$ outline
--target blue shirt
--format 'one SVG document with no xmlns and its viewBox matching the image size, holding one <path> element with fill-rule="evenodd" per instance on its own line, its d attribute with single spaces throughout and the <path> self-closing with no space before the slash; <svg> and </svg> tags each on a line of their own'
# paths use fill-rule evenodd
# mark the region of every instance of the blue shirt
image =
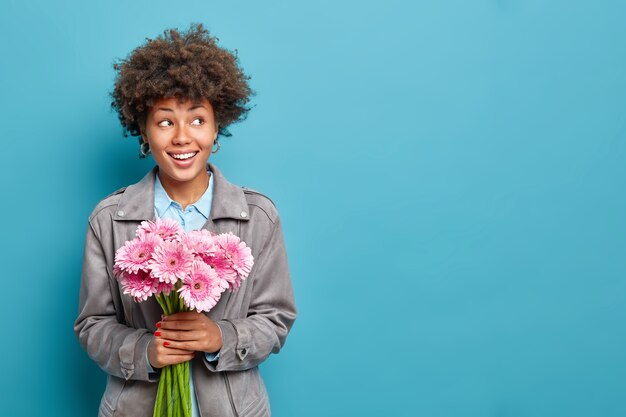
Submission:
<svg viewBox="0 0 626 417">
<path fill-rule="evenodd" d="M 213 187 L 213 180 L 210 176 L 207 189 L 201 197 L 194 203 L 189 205 L 183 210 L 181 205 L 177 202 L 171 199 L 163 187 L 157 172 L 155 179 L 154 199 L 155 217 L 163 219 L 171 219 L 177 221 L 183 228 L 187 232 L 193 230 L 199 230 L 204 226 L 209 217 L 212 203 Z M 192 369 L 190 365 L 190 384 L 192 411 L 192 416 L 196 417 L 200 416 L 193 384 L 193 380 L 191 376 Z M 219 357 L 219 352 L 215 353 L 204 353 L 208 361 L 216 361 Z M 150 366 L 148 360 L 149 371 L 154 373 L 154 369 Z"/>
<path fill-rule="evenodd" d="M 172 219 L 178 222 L 186 232 L 193 230 L 198 230 L 202 228 L 208 219 L 211 210 L 213 187 L 213 181 L 210 176 L 207 189 L 201 197 L 194 203 L 187 206 L 184 211 L 179 203 L 171 199 L 165 190 L 157 173 L 155 180 L 155 191 L 154 196 L 155 217 L 163 219 Z"/>
</svg>

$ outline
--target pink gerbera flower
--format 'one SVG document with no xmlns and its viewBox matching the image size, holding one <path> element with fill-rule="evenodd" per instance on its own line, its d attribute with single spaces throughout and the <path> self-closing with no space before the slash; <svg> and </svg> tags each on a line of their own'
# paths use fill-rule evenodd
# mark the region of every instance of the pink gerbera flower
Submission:
<svg viewBox="0 0 626 417">
<path fill-rule="evenodd" d="M 219 277 L 232 281 L 236 279 L 236 271 L 231 266 L 231 261 L 227 257 L 225 252 L 218 243 L 218 235 L 212 233 L 207 231 L 207 233 L 202 235 L 203 242 L 197 245 L 195 253 L 197 254 L 197 259 L 202 260 L 211 267 L 215 269 Z"/>
<path fill-rule="evenodd" d="M 155 279 L 151 277 L 149 273 L 140 269 L 137 273 L 124 273 L 121 280 L 121 283 L 124 289 L 123 294 L 129 294 L 137 302 L 144 301 L 155 293 L 159 282 Z"/>
<path fill-rule="evenodd" d="M 155 291 L 156 295 L 161 293 L 165 295 L 165 296 L 169 296 L 171 292 L 176 288 L 173 284 L 162 282 L 157 279 L 154 280 L 158 283 L 157 284 Z"/>
<path fill-rule="evenodd" d="M 242 280 L 248 276 L 252 268 L 254 259 L 251 253 L 251 249 L 235 235 L 231 233 L 217 235 L 217 245 L 221 248 L 223 255 L 229 262 L 230 266 L 236 273 L 236 277 L 231 280 L 229 276 L 225 276 L 230 285 L 230 288 L 234 290 L 239 288 Z"/>
<path fill-rule="evenodd" d="M 155 248 L 152 258 L 148 264 L 153 276 L 159 279 L 159 281 L 171 284 L 175 284 L 179 280 L 183 279 L 189 273 L 194 257 L 192 253 L 187 249 L 185 245 L 175 241 L 164 241 Z"/>
<path fill-rule="evenodd" d="M 183 299 L 186 306 L 199 312 L 203 311 L 207 312 L 216 305 L 220 298 L 222 293 L 228 288 L 228 283 L 219 277 L 213 268 L 200 261 L 194 261 L 190 275 L 184 278 L 181 286 L 178 291 Z"/>
<path fill-rule="evenodd" d="M 216 249 L 216 245 L 214 239 L 214 234 L 204 228 L 200 230 L 193 230 L 183 234 L 181 237 L 181 242 L 196 256 L 200 256 L 205 253 L 214 252 Z"/>
<path fill-rule="evenodd" d="M 114 271 L 119 277 L 120 272 L 127 272 L 135 275 L 139 270 L 148 271 L 148 266 L 153 250 L 163 241 L 160 237 L 153 235 L 144 235 L 144 236 L 125 242 L 124 246 L 116 251 Z"/>
<path fill-rule="evenodd" d="M 137 236 L 142 236 L 148 234 L 152 234 L 160 236 L 163 240 L 179 241 L 181 235 L 185 233 L 179 223 L 171 219 L 158 219 L 154 222 L 150 221 L 143 221 L 138 228 L 136 232 Z"/>
<path fill-rule="evenodd" d="M 124 271 L 119 267 L 117 263 L 115 263 L 113 267 L 113 274 L 116 278 L 121 280 L 122 276 L 123 278 Z M 116 251 L 116 255 L 117 257 L 117 253 Z"/>
<path fill-rule="evenodd" d="M 227 258 L 225 253 L 220 246 L 217 245 L 213 248 L 214 250 L 200 254 L 200 258 L 208 265 L 214 269 L 220 278 L 227 280 L 229 283 L 237 280 L 237 272 L 231 267 L 231 261 Z"/>
</svg>

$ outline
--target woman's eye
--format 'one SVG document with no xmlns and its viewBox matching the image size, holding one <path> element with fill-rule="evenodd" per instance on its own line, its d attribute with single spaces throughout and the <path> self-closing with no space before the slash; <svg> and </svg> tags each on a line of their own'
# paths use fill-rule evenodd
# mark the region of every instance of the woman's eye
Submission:
<svg viewBox="0 0 626 417">
<path fill-rule="evenodd" d="M 193 120 L 191 124 L 195 126 L 199 126 L 203 124 L 205 124 L 204 123 L 203 119 L 199 118 L 197 118 Z"/>
<path fill-rule="evenodd" d="M 172 125 L 172 122 L 169 120 L 163 120 L 158 123 L 158 126 L 163 127 L 168 127 Z"/>
</svg>

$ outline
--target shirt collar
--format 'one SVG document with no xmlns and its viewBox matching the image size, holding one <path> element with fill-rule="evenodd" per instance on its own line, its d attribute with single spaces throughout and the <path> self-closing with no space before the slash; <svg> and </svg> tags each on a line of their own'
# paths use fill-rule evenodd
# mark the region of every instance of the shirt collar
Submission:
<svg viewBox="0 0 626 417">
<path fill-rule="evenodd" d="M 155 165 L 139 182 L 125 187 L 113 217 L 117 221 L 132 221 L 155 220 L 154 195 L 156 174 L 159 167 Z M 207 168 L 212 174 L 210 183 L 214 183 L 210 216 L 210 221 L 226 218 L 239 220 L 244 222 L 249 220 L 248 211 L 248 206 L 243 189 L 229 182 L 215 165 L 207 162 Z"/>
<path fill-rule="evenodd" d="M 171 199 L 165 190 L 161 182 L 157 171 L 155 177 L 154 190 L 155 196 L 154 200 L 155 204 L 155 208 L 159 217 L 163 217 L 169 206 L 173 204 L 182 209 L 179 203 Z M 213 180 L 210 171 L 208 171 L 209 175 L 209 183 L 207 189 L 200 198 L 195 203 L 188 205 L 194 208 L 208 220 L 210 214 L 213 190 Z"/>
</svg>

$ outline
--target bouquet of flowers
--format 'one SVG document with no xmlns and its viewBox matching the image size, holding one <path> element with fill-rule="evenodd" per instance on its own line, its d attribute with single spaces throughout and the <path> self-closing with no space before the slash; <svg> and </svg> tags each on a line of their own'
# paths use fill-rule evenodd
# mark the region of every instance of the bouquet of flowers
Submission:
<svg viewBox="0 0 626 417">
<path fill-rule="evenodd" d="M 214 234 L 206 230 L 195 230 L 186 233 L 175 220 L 158 219 L 154 222 L 145 220 L 138 226 L 135 238 L 117 250 L 115 255 L 114 274 L 121 283 L 124 294 L 128 294 L 137 302 L 143 302 L 153 295 L 166 315 L 188 311 L 207 312 L 215 306 L 226 289 L 236 290 L 251 271 L 253 260 L 250 248 L 232 233 Z M 163 367 L 158 386 L 153 417 L 191 416 L 191 404 L 189 378 L 189 362 Z"/>
</svg>

